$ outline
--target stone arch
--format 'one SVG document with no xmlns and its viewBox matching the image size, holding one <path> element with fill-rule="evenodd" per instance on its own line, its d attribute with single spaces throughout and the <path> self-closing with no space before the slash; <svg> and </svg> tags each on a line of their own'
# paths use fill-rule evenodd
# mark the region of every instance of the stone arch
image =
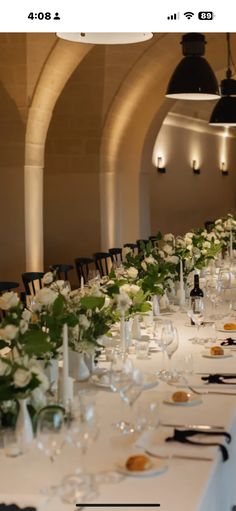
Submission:
<svg viewBox="0 0 236 511">
<path fill-rule="evenodd" d="M 94 45 L 79 44 L 61 40 L 57 40 L 45 63 L 35 89 L 29 111 L 26 129 L 25 150 L 25 236 L 26 258 L 26 271 L 38 271 L 43 270 L 43 178 L 45 144 L 47 133 L 54 107 L 66 83 L 75 69 Z"/>
<path fill-rule="evenodd" d="M 101 151 L 101 189 L 103 209 L 102 234 L 102 247 L 115 246 L 139 238 L 145 238 L 150 232 L 148 178 L 148 168 L 150 168 L 153 144 L 165 116 L 173 104 L 172 100 L 165 101 L 165 90 L 170 75 L 180 58 L 180 34 L 166 34 L 159 37 L 154 45 L 143 55 L 124 81 L 117 95 L 112 104 L 105 123 Z M 208 43 L 206 56 L 215 71 L 225 68 L 225 47 L 222 34 L 207 34 Z M 232 37 L 232 47 L 236 45 L 236 37 Z"/>
</svg>

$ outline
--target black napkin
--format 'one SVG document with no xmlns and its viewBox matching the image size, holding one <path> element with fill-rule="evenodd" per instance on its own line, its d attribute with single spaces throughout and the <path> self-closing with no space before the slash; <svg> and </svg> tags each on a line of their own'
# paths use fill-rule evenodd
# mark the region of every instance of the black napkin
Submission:
<svg viewBox="0 0 236 511">
<path fill-rule="evenodd" d="M 223 461 L 227 461 L 229 457 L 228 452 L 226 448 L 223 444 L 215 442 L 211 442 L 209 443 L 190 440 L 188 437 L 190 437 L 201 434 L 211 436 L 221 435 L 225 437 L 227 443 L 231 443 L 231 435 L 226 432 L 201 431 L 192 429 L 190 430 L 182 430 L 174 429 L 174 435 L 171 437 L 167 437 L 165 441 L 167 442 L 176 441 L 181 443 L 185 443 L 193 445 L 210 446 L 218 446 L 221 450 Z"/>
<path fill-rule="evenodd" d="M 208 383 L 221 384 L 225 384 L 228 383 L 223 380 L 231 379 L 235 379 L 236 378 L 236 374 L 230 374 L 232 375 L 221 373 L 217 373 L 213 374 L 209 374 L 208 376 L 205 376 L 201 377 L 202 380 L 207 382 Z M 236 383 L 232 383 L 230 384 L 236 385 Z"/>
<path fill-rule="evenodd" d="M 21 508 L 15 504 L 11 504 L 9 505 L 2 503 L 0 503 L 0 511 L 36 511 L 36 508 L 34 507 L 27 507 Z"/>
<path fill-rule="evenodd" d="M 225 341 L 221 342 L 221 346 L 233 346 L 235 345 L 236 347 L 236 340 L 235 340 L 231 338 L 227 338 Z"/>
</svg>

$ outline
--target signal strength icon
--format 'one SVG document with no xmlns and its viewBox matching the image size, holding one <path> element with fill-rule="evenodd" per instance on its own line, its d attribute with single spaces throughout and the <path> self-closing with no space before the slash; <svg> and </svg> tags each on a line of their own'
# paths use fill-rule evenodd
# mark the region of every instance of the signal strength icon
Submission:
<svg viewBox="0 0 236 511">
<path fill-rule="evenodd" d="M 179 19 L 180 15 L 179 13 L 174 13 L 174 14 L 167 16 L 167 20 L 175 20 Z"/>
<path fill-rule="evenodd" d="M 187 12 L 185 12 L 184 15 L 187 19 L 191 19 L 194 15 L 194 13 L 189 11 Z"/>
</svg>

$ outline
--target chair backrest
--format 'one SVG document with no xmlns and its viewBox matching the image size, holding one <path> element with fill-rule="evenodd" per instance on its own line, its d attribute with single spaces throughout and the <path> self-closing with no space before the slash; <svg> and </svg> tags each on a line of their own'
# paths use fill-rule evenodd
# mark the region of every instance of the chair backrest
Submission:
<svg viewBox="0 0 236 511">
<path fill-rule="evenodd" d="M 204 226 L 208 233 L 209 232 L 210 232 L 214 226 L 215 221 L 213 220 L 208 220 L 204 222 Z"/>
<path fill-rule="evenodd" d="M 79 282 L 79 286 L 81 282 L 81 277 L 83 277 L 84 281 L 84 283 L 87 283 L 88 281 L 89 270 L 93 267 L 95 266 L 95 262 L 93 258 L 83 257 L 79 257 L 75 259 L 75 265 L 78 277 Z"/>
<path fill-rule="evenodd" d="M 15 282 L 7 281 L 0 281 L 0 294 L 8 291 L 12 291 L 13 289 L 17 289 L 19 287 L 19 283 Z"/>
<path fill-rule="evenodd" d="M 95 264 L 97 269 L 99 272 L 101 277 L 108 275 L 111 269 L 112 263 L 112 256 L 110 253 L 102 252 L 96 252 L 98 253 L 94 253 Z"/>
<path fill-rule="evenodd" d="M 118 264 L 122 263 L 122 248 L 111 248 L 110 247 L 109 252 L 112 256 L 112 259 L 113 263 L 117 263 Z"/>
<path fill-rule="evenodd" d="M 133 255 L 136 255 L 138 252 L 138 245 L 135 243 L 125 243 L 123 246 L 125 249 L 126 247 L 131 249 L 133 253 Z"/>
<path fill-rule="evenodd" d="M 69 271 L 74 269 L 74 266 L 70 264 L 55 264 L 50 266 L 50 269 L 56 271 L 57 277 L 58 279 L 63 280 L 68 280 L 68 273 Z"/>
<path fill-rule="evenodd" d="M 22 278 L 25 289 L 26 295 L 33 295 L 39 290 L 37 289 L 42 289 L 42 279 L 44 275 L 44 272 L 27 272 L 22 274 Z"/>
<path fill-rule="evenodd" d="M 152 244 L 154 248 L 156 246 L 158 245 L 158 241 L 156 236 L 149 236 L 149 240 Z"/>
</svg>

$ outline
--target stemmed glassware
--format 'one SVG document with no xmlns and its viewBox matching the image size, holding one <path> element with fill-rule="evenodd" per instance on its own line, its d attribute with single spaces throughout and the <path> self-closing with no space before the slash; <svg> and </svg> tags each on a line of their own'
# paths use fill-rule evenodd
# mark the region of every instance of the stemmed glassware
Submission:
<svg viewBox="0 0 236 511">
<path fill-rule="evenodd" d="M 78 449 L 80 453 L 80 464 L 76 469 L 75 473 L 67 475 L 63 480 L 61 494 L 63 500 L 71 504 L 82 503 L 88 497 L 91 501 L 97 494 L 96 482 L 94 476 L 86 471 L 85 466 L 85 455 L 90 445 L 98 439 L 99 431 L 99 426 L 95 410 L 95 403 L 90 393 L 82 390 L 79 394 L 79 401 L 73 403 L 68 419 L 66 435 L 66 442 L 74 448 Z"/>
<path fill-rule="evenodd" d="M 166 379 L 166 376 L 168 379 L 167 373 L 168 375 L 165 365 L 165 353 L 167 353 L 166 349 L 174 340 L 175 335 L 174 332 L 174 328 L 172 323 L 169 319 L 168 321 L 165 321 L 164 325 L 163 325 L 160 338 L 157 340 L 158 344 L 161 349 L 163 356 L 162 368 L 160 372 L 160 375 L 162 379 Z"/>
<path fill-rule="evenodd" d="M 65 439 L 65 425 L 64 410 L 57 406 L 48 406 L 40 411 L 37 423 L 37 445 L 40 450 L 53 462 L 60 453 L 64 443 Z"/>
<path fill-rule="evenodd" d="M 132 360 L 127 357 L 127 354 L 121 351 L 116 351 L 112 360 L 110 370 L 110 386 L 113 391 L 118 393 L 124 403 L 129 406 L 130 413 L 134 403 L 140 395 L 143 389 L 143 376 L 140 370 L 134 367 Z M 115 425 L 121 432 L 125 434 L 132 433 L 135 431 L 135 426 L 130 422 L 128 422 L 122 419 L 118 421 Z"/>
<path fill-rule="evenodd" d="M 173 373 L 172 364 L 172 358 L 174 354 L 177 350 L 179 346 L 179 338 L 177 329 L 174 326 L 173 328 L 173 332 L 174 334 L 173 341 L 166 346 L 165 350 L 168 357 L 169 363 L 169 371 L 166 371 L 165 375 L 164 375 L 166 380 L 167 378 L 169 381 L 173 381 L 177 379 L 176 378 L 174 371 Z"/>
<path fill-rule="evenodd" d="M 198 344 L 200 343 L 199 333 L 200 327 L 203 324 L 204 320 L 204 302 L 202 298 L 198 298 L 197 309 L 198 310 L 190 310 L 188 311 L 188 315 L 189 317 L 197 328 L 197 333 L 195 337 L 195 338 L 192 339 L 192 341 Z"/>
</svg>

